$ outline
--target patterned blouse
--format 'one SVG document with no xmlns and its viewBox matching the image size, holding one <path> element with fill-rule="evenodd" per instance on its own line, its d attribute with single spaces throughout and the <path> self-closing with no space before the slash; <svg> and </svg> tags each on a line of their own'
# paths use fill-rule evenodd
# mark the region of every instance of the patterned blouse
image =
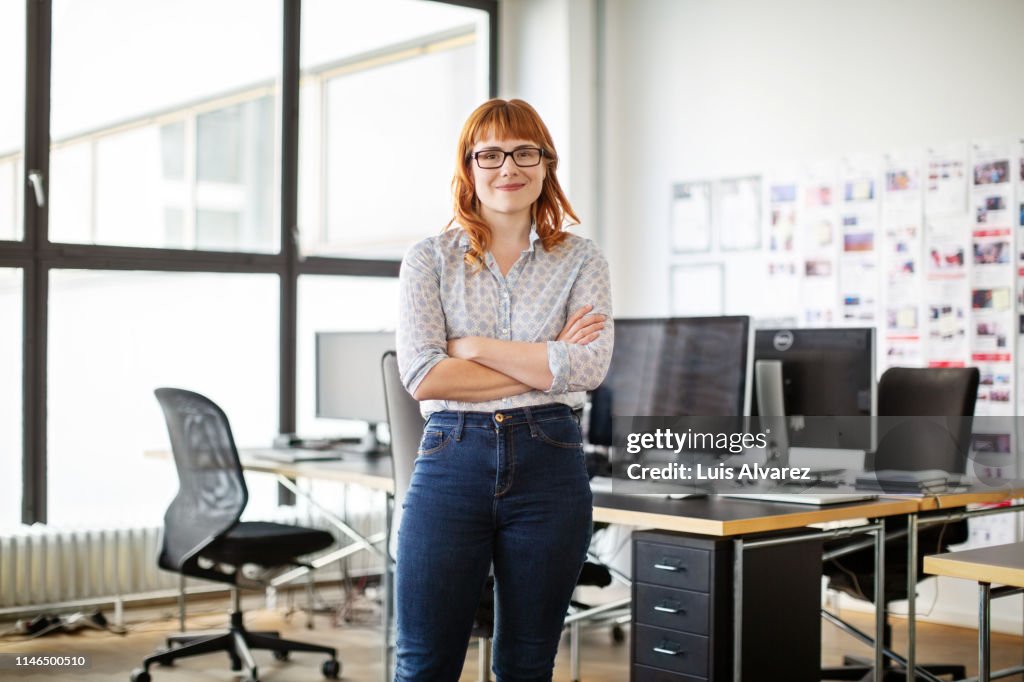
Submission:
<svg viewBox="0 0 1024 682">
<path fill-rule="evenodd" d="M 557 402 L 581 409 L 587 391 L 595 388 L 603 381 L 610 362 L 614 339 L 608 263 L 592 241 L 572 234 L 549 252 L 545 251 L 535 230 L 531 230 L 530 243 L 504 278 L 491 253 L 485 255 L 485 267 L 475 270 L 463 260 L 470 242 L 462 228 L 454 228 L 414 244 L 403 260 L 400 273 L 400 306 L 397 339 L 397 357 L 403 384 L 412 394 L 433 366 L 447 357 L 447 340 L 471 336 L 528 342 L 547 342 L 548 365 L 554 379 L 548 391 L 533 390 L 508 398 L 479 402 L 430 400 L 420 403 L 423 416 L 439 410 L 492 411 Z M 593 312 L 608 316 L 598 338 L 585 346 L 556 340 L 570 314 L 586 304 L 594 305 Z"/>
</svg>

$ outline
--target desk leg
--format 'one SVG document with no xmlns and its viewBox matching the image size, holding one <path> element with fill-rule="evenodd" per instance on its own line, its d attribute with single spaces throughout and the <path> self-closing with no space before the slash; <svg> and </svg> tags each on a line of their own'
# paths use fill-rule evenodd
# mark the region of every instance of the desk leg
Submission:
<svg viewBox="0 0 1024 682">
<path fill-rule="evenodd" d="M 884 674 L 884 644 L 885 618 L 886 612 L 884 600 L 884 574 L 885 534 L 884 523 L 880 523 L 875 531 L 875 595 L 876 625 L 874 655 L 874 678 L 876 682 L 881 682 Z"/>
<path fill-rule="evenodd" d="M 385 492 L 386 533 L 384 543 L 382 578 L 383 600 L 382 627 L 383 632 L 382 671 L 382 682 L 390 682 L 393 663 L 393 655 L 392 634 L 394 618 L 394 582 L 393 563 L 390 552 L 390 540 L 392 533 L 392 523 L 394 500 L 394 495 Z"/>
<path fill-rule="evenodd" d="M 916 656 L 916 594 L 917 572 L 918 536 L 918 516 L 915 512 L 908 515 L 907 587 L 907 633 L 908 637 L 906 678 L 907 682 L 914 682 L 915 678 Z"/>
<path fill-rule="evenodd" d="M 979 682 L 990 682 L 990 626 L 991 584 L 982 582 L 979 586 L 979 616 L 978 639 L 979 672 L 978 677 Z"/>
<path fill-rule="evenodd" d="M 733 682 L 742 682 L 742 628 L 743 606 L 743 559 L 744 543 L 743 538 L 733 540 L 734 554 L 733 579 L 734 605 L 733 612 L 733 627 L 734 631 L 733 640 Z"/>
<path fill-rule="evenodd" d="M 179 580 L 178 606 L 179 614 L 179 629 L 183 634 L 186 630 L 185 615 L 186 617 L 186 581 L 184 573 L 179 573 Z"/>
</svg>

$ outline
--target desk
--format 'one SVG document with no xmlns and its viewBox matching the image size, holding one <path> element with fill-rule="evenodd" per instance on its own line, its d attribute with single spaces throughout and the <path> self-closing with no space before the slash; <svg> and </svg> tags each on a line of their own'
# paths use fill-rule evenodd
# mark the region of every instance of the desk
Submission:
<svg viewBox="0 0 1024 682">
<path fill-rule="evenodd" d="M 712 497 L 677 500 L 600 492 L 594 493 L 594 520 L 731 539 L 734 544 L 734 574 L 741 577 L 734 585 L 740 617 L 733 620 L 737 628 L 735 646 L 741 645 L 742 601 L 742 552 L 758 548 L 757 542 L 745 542 L 744 537 L 759 533 L 799 529 L 817 523 L 907 515 L 915 538 L 919 513 L 960 507 L 959 514 L 972 514 L 961 507 L 975 502 L 999 502 L 1024 493 L 1024 489 L 1011 488 L 996 490 L 987 488 L 926 497 L 906 496 L 819 507 L 797 504 L 752 501 Z M 356 484 L 391 494 L 393 490 L 390 458 L 350 456 L 340 461 L 287 463 L 258 458 L 259 449 L 244 449 L 240 453 L 243 466 L 248 470 L 276 474 L 285 485 L 297 491 L 291 479 L 300 477 Z M 804 537 L 827 538 L 860 532 L 875 534 L 876 560 L 884 561 L 884 533 L 879 524 L 864 524 L 856 530 L 842 529 L 809 532 Z M 876 664 L 880 666 L 884 611 L 879 610 L 876 622 Z M 373 538 L 359 538 L 356 543 L 340 550 L 343 556 L 368 546 L 379 553 Z M 916 564 L 912 561 L 907 584 L 916 586 Z M 877 571 L 876 596 L 885 585 L 883 571 Z M 740 679 L 740 659 L 735 657 L 734 679 Z M 909 662 L 913 661 L 913 634 L 911 630 Z M 983 510 L 977 513 L 1003 513 L 1009 509 Z"/>
<path fill-rule="evenodd" d="M 988 682 L 993 676 L 1001 677 L 1022 672 L 1024 665 L 993 674 L 990 669 L 990 607 L 992 598 L 1024 592 L 1024 543 L 1017 543 L 925 557 L 924 570 L 930 574 L 974 580 L 979 583 L 979 624 L 978 628 L 979 682 Z M 1004 587 L 992 588 L 993 582 Z"/>
<path fill-rule="evenodd" d="M 916 511 L 908 515 L 907 594 L 907 618 L 908 640 L 906 661 L 908 682 L 913 682 L 916 662 L 916 601 L 918 533 L 922 526 L 986 515 L 1009 513 L 1024 510 L 1024 503 L 997 508 L 967 509 L 970 504 L 996 504 L 1024 496 L 1024 485 L 1019 481 L 1013 481 L 1000 488 L 977 484 L 961 490 L 924 496 L 905 496 L 917 502 L 918 507 Z M 922 671 L 918 671 L 918 676 L 935 679 Z"/>
<path fill-rule="evenodd" d="M 884 566 L 884 528 L 881 522 L 865 523 L 858 527 L 811 531 L 782 538 L 752 539 L 752 535 L 776 531 L 789 531 L 804 528 L 811 524 L 910 514 L 918 509 L 918 501 L 905 499 L 885 499 L 815 507 L 805 505 L 720 498 L 715 496 L 686 498 L 681 500 L 600 492 L 594 494 L 594 520 L 731 539 L 733 546 L 732 588 L 734 593 L 733 610 L 733 681 L 742 680 L 742 659 L 743 585 L 743 561 L 745 552 L 759 548 L 861 533 L 870 533 L 875 535 L 876 567 Z M 881 666 L 884 612 L 880 610 L 876 623 L 876 665 Z M 884 571 L 876 570 L 876 598 L 884 591 Z"/>
</svg>

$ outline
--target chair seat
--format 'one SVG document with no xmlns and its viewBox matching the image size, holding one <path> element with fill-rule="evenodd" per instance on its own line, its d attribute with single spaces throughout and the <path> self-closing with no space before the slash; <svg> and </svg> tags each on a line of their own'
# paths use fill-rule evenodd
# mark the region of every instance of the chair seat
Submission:
<svg viewBox="0 0 1024 682">
<path fill-rule="evenodd" d="M 270 567 L 293 563 L 296 558 L 326 548 L 335 541 L 329 532 L 312 528 L 269 522 L 240 522 L 200 554 L 205 558 L 232 565 L 255 564 Z"/>
</svg>

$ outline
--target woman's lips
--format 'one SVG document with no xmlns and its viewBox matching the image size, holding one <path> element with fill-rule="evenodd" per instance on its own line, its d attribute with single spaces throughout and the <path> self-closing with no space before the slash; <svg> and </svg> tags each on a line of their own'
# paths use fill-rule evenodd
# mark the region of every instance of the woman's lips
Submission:
<svg viewBox="0 0 1024 682">
<path fill-rule="evenodd" d="M 497 187 L 498 190 L 507 191 L 515 191 L 523 187 L 525 184 L 509 184 L 503 185 Z"/>
</svg>

